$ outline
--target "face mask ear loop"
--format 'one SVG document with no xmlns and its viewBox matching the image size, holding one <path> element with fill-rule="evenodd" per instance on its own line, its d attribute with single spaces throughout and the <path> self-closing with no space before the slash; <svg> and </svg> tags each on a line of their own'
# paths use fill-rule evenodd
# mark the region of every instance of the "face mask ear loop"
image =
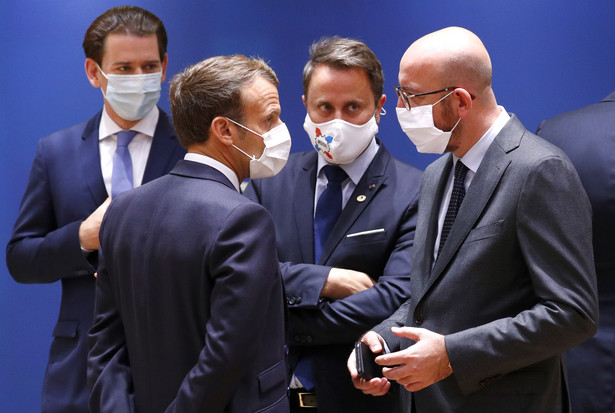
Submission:
<svg viewBox="0 0 615 413">
<path fill-rule="evenodd" d="M 229 118 L 225 118 L 238 126 L 239 126 L 261 137 L 261 138 L 263 137 L 259 134 L 246 127 L 235 121 Z M 252 160 L 256 160 L 257 158 L 254 156 L 256 155 L 250 155 L 238 147 L 234 144 L 231 145 L 238 150 Z"/>
<path fill-rule="evenodd" d="M 226 118 L 226 119 L 250 132 L 264 139 L 262 135 L 243 125 L 229 118 Z"/>
<path fill-rule="evenodd" d="M 231 145 L 238 150 L 252 160 L 256 160 L 256 157 L 253 155 L 249 155 L 244 151 L 238 147 L 234 144 Z"/>
<path fill-rule="evenodd" d="M 449 96 L 453 93 L 454 93 L 454 90 L 450 92 L 433 104 L 432 103 L 432 107 L 436 105 Z"/>
<path fill-rule="evenodd" d="M 385 108 L 383 107 L 382 106 L 380 114 L 381 116 L 385 116 L 387 113 Z"/>
</svg>

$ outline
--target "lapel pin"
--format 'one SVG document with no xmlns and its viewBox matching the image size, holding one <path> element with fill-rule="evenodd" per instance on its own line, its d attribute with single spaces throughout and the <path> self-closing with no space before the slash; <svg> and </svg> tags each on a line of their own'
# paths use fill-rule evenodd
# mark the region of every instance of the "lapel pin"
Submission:
<svg viewBox="0 0 615 413">
<path fill-rule="evenodd" d="M 358 195 L 356 199 L 357 201 L 358 202 L 364 202 L 366 200 L 366 196 L 364 195 L 359 195 L 359 197 Z"/>
<path fill-rule="evenodd" d="M 370 191 L 374 189 L 376 185 L 375 184 L 371 184 L 370 183 L 369 188 Z"/>
</svg>

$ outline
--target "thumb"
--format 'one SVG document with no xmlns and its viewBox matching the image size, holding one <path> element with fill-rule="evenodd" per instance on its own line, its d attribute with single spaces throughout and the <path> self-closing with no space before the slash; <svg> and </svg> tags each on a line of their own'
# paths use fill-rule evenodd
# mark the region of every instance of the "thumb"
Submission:
<svg viewBox="0 0 615 413">
<path fill-rule="evenodd" d="M 392 327 L 391 330 L 397 336 L 410 339 L 414 341 L 420 341 L 422 329 L 418 328 L 410 327 Z"/>
</svg>

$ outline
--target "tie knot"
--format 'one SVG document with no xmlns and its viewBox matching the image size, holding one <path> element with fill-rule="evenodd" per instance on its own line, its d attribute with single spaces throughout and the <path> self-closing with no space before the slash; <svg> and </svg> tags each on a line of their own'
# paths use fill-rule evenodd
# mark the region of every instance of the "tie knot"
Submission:
<svg viewBox="0 0 615 413">
<path fill-rule="evenodd" d="M 346 173 L 341 167 L 333 165 L 327 165 L 323 167 L 323 169 L 325 174 L 327 178 L 328 182 L 340 183 L 349 176 Z"/>
<path fill-rule="evenodd" d="M 137 131 L 131 130 L 124 130 L 117 133 L 117 145 L 121 147 L 125 147 L 128 146 L 131 141 L 135 136 L 137 133 Z"/>
<path fill-rule="evenodd" d="M 464 165 L 461 161 L 462 160 L 458 160 L 456 164 L 455 169 L 454 176 L 455 180 L 464 180 L 466 174 L 468 170 L 467 166 Z"/>
</svg>

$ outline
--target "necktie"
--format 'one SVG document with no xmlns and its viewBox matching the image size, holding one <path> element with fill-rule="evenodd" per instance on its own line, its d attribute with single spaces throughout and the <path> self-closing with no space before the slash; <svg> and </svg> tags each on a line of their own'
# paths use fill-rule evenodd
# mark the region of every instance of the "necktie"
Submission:
<svg viewBox="0 0 615 413">
<path fill-rule="evenodd" d="M 126 130 L 118 133 L 117 138 L 117 147 L 113 159 L 112 183 L 111 186 L 112 198 L 125 191 L 133 188 L 133 173 L 131 157 L 127 146 L 138 132 L 131 130 Z"/>
<path fill-rule="evenodd" d="M 314 219 L 314 237 L 315 263 L 318 263 L 322 252 L 322 248 L 325 244 L 342 210 L 342 193 L 341 182 L 347 178 L 347 174 L 342 168 L 332 165 L 325 165 L 323 170 L 327 178 L 327 186 L 320 196 L 317 203 Z M 312 370 L 312 364 L 309 356 L 303 355 L 300 359 L 294 370 L 294 374 L 308 391 L 314 389 L 314 378 Z"/>
<path fill-rule="evenodd" d="M 438 256 L 442 248 L 445 243 L 465 195 L 465 185 L 464 187 L 465 178 L 468 168 L 459 160 L 458 160 L 455 167 L 453 188 L 447 211 L 443 225 L 440 240 L 438 251 Z"/>
<path fill-rule="evenodd" d="M 340 166 L 327 165 L 322 168 L 328 180 L 327 186 L 318 199 L 314 220 L 314 237 L 315 263 L 318 263 L 323 248 L 342 210 L 342 193 L 341 182 L 348 177 L 346 173 Z"/>
</svg>

